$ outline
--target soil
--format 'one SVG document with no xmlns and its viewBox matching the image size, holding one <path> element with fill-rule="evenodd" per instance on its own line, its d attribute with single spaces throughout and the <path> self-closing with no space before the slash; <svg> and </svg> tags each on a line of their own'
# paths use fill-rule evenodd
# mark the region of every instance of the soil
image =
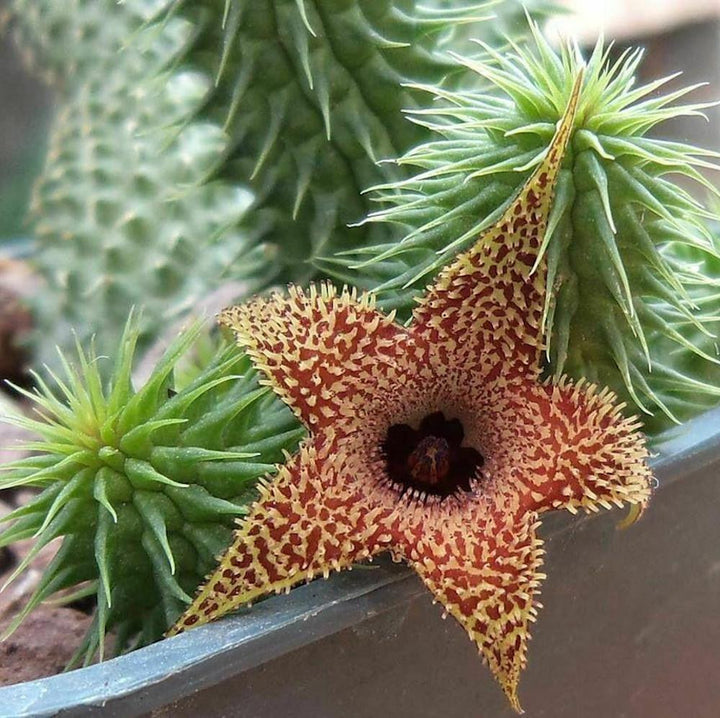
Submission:
<svg viewBox="0 0 720 718">
<path fill-rule="evenodd" d="M 91 622 L 91 618 L 79 611 L 70 608 L 42 605 L 30 614 L 13 635 L 0 644 L 0 686 L 37 679 L 63 672 Z M 4 631 L 10 621 L 6 619 L 0 622 L 0 630 Z"/>
<path fill-rule="evenodd" d="M 23 385 L 27 384 L 28 376 L 27 368 L 28 356 L 25 346 L 29 334 L 32 329 L 32 320 L 30 312 L 25 302 L 29 295 L 37 285 L 38 281 L 29 266 L 22 262 L 13 260 L 0 256 L 0 379 Z"/>
</svg>

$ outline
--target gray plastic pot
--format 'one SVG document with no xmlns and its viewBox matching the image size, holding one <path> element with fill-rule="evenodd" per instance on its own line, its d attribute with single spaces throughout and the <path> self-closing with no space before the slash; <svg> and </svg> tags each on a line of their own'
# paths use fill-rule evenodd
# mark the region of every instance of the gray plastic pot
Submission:
<svg viewBox="0 0 720 718">
<path fill-rule="evenodd" d="M 382 562 L 374 568 L 359 568 L 296 589 L 288 596 L 274 597 L 238 615 L 89 668 L 0 689 L 0 716 L 138 716 L 242 716 L 248 718 L 380 718 L 493 717 L 514 715 L 459 625 L 444 620 L 417 578 L 404 567 Z M 684 426 L 663 443 L 653 462 L 659 485 L 647 514 L 628 530 L 617 530 L 620 511 L 575 518 L 561 513 L 547 516 L 541 533 L 548 543 L 543 608 L 534 630 L 527 669 L 522 678 L 520 696 L 528 715 L 549 718 L 678 718 L 716 718 L 720 713 L 720 410 L 712 411 Z"/>
</svg>

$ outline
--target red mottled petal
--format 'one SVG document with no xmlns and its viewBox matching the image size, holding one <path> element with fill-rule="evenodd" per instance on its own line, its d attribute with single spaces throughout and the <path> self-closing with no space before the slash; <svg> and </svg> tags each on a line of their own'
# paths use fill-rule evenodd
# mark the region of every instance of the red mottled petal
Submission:
<svg viewBox="0 0 720 718">
<path fill-rule="evenodd" d="M 352 482 L 343 481 L 344 457 L 335 442 L 316 440 L 303 444 L 298 452 L 279 472 L 274 479 L 261 485 L 261 498 L 253 505 L 235 533 L 233 542 L 188 609 L 168 634 L 172 635 L 190 627 L 214 620 L 265 594 L 286 590 L 302 580 L 309 580 L 320 573 L 328 576 L 329 570 L 338 570 L 387 548 L 390 536 L 385 526 L 386 510 L 378 507 Z"/>
<path fill-rule="evenodd" d="M 546 272 L 545 261 L 536 266 L 547 223 L 559 170 L 572 130 L 581 82 L 579 77 L 567 108 L 544 159 L 499 221 L 484 232 L 474 246 L 441 271 L 434 284 L 422 298 L 414 313 L 413 331 L 437 348 L 438 366 L 464 364 L 466 369 L 486 375 L 538 374 L 543 343 L 542 321 L 546 288 Z"/>
<path fill-rule="evenodd" d="M 623 406 L 610 391 L 582 381 L 575 383 L 563 379 L 556 384 L 528 384 L 518 399 L 518 419 L 513 430 L 521 432 L 524 449 L 519 467 L 524 483 L 523 502 L 528 509 L 539 511 L 564 508 L 576 513 L 578 508 L 596 512 L 599 506 L 611 509 L 611 503 L 621 507 L 625 502 L 644 506 L 650 498 L 651 472 L 647 462 L 648 454 L 642 435 L 637 431 L 640 425 L 636 417 L 624 417 L 621 412 Z"/>
<path fill-rule="evenodd" d="M 432 522 L 416 532 L 415 540 L 406 532 L 403 552 L 434 596 L 462 625 L 476 644 L 515 709 L 520 711 L 517 690 L 520 673 L 526 664 L 528 623 L 534 619 L 533 595 L 544 575 L 539 572 L 542 561 L 542 542 L 535 536 L 536 516 L 532 511 L 521 515 L 511 513 L 496 505 L 478 503 L 454 518 Z"/>
<path fill-rule="evenodd" d="M 372 297 L 344 290 L 340 295 L 331 285 L 321 284 L 319 290 L 312 285 L 307 294 L 299 287 L 291 286 L 287 297 L 277 294 L 225 310 L 220 317 L 220 322 L 234 331 L 240 344 L 245 345 L 256 366 L 264 372 L 268 383 L 295 412 L 311 431 L 316 431 L 336 422 L 342 411 L 352 417 L 354 411 L 347 406 L 355 402 L 360 406 L 365 398 L 373 395 L 384 374 L 403 356 L 408 333 L 393 322 L 393 315 L 385 315 L 375 309 Z"/>
</svg>

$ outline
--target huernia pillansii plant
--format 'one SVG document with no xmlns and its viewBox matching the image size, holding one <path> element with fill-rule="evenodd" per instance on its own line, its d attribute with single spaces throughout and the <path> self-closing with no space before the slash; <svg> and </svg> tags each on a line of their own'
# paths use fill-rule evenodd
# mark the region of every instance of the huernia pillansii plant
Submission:
<svg viewBox="0 0 720 718">
<path fill-rule="evenodd" d="M 442 606 L 464 626 L 516 710 L 521 711 L 516 688 L 526 660 L 529 623 L 535 619 L 543 550 L 536 532 L 539 514 L 552 509 L 591 510 L 627 502 L 644 506 L 650 497 L 650 471 L 637 417 L 626 418 L 611 391 L 563 377 L 542 381 L 543 315 L 548 285 L 548 260 L 541 254 L 552 206 L 555 187 L 574 123 L 583 75 L 579 72 L 566 109 L 547 151 L 519 193 L 473 245 L 442 270 L 420 299 L 407 326 L 375 308 L 374 297 L 323 283 L 306 291 L 292 285 L 287 296 L 278 293 L 225 310 L 220 323 L 232 328 L 267 383 L 289 405 L 310 433 L 272 481 L 260 482 L 260 496 L 241 521 L 232 544 L 172 633 L 218 618 L 249 601 L 384 552 L 410 564 Z"/>
<path fill-rule="evenodd" d="M 47 163 L 35 190 L 30 219 L 38 244 L 36 262 L 47 283 L 36 298 L 36 352 L 39 362 L 55 365 L 54 345 L 72 349 L 72 327 L 85 346 L 92 335 L 100 353 L 113 354 L 132 305 L 144 306 L 139 348 L 148 344 L 168 320 L 186 313 L 195 301 L 227 278 L 257 281 L 263 286 L 279 277 L 301 281 L 318 274 L 314 259 L 343 248 L 390 239 L 389 228 L 347 227 L 363 217 L 369 205 L 360 193 L 366 186 L 402 176 L 392 165 L 375 162 L 407 150 L 429 133 L 404 119 L 401 109 L 418 105 L 411 83 L 448 84 L 466 71 L 441 51 L 458 28 L 477 27 L 489 13 L 484 2 L 457 2 L 448 7 L 405 0 L 252 1 L 94 0 L 11 0 L 6 14 L 18 44 L 30 65 L 54 87 L 59 107 L 51 133 Z M 518 16 L 518 3 L 503 2 Z"/>
<path fill-rule="evenodd" d="M 720 369 L 715 337 L 718 328 L 707 301 L 717 302 L 717 273 L 708 275 L 699 268 L 719 255 L 707 224 L 717 215 L 685 191 L 689 179 L 703 194 L 718 194 L 701 172 L 717 169 L 718 153 L 647 135 L 669 118 L 698 115 L 710 103 L 676 104 L 697 86 L 660 93 L 671 77 L 638 86 L 635 75 L 643 53 L 630 50 L 615 54 L 600 41 L 589 59 L 568 156 L 559 178 L 556 199 L 541 254 L 547 259 L 549 287 L 543 312 L 549 373 L 591 380 L 611 388 L 641 414 L 647 433 L 654 434 L 719 402 Z M 478 233 L 498 219 L 507 197 L 523 184 L 529 168 L 539 161 L 582 60 L 577 49 L 568 44 L 552 47 L 533 23 L 534 41 L 501 54 L 486 46 L 486 60 L 455 58 L 494 86 L 496 91 L 443 91 L 429 86 L 427 108 L 410 113 L 414 121 L 434 130 L 434 139 L 411 150 L 397 162 L 415 172 L 413 178 L 379 187 L 373 197 L 385 206 L 371 214 L 368 221 L 401 225 L 405 232 L 404 240 L 355 251 L 343 259 L 356 270 L 356 283 L 377 289 L 380 305 L 406 316 L 423 285 L 458 251 L 470 245 Z M 698 295 L 705 297 L 704 307 L 697 306 Z"/>
<path fill-rule="evenodd" d="M 130 317 L 110 378 L 104 382 L 103 358 L 79 347 L 73 364 L 62 356 L 63 376 L 54 376 L 49 384 L 37 376 L 37 391 L 21 391 L 35 406 L 36 416 L 9 419 L 40 437 L 23 447 L 35 453 L 4 467 L 0 473 L 0 489 L 22 486 L 41 488 L 36 497 L 1 519 L 0 547 L 32 536 L 35 545 L 6 582 L 14 581 L 47 543 L 60 538 L 60 547 L 30 599 L 8 629 L 10 634 L 36 605 L 61 590 L 71 591 L 63 600 L 91 596 L 96 603 L 94 620 L 74 659 L 103 657 L 106 632 L 113 630 L 118 652 L 157 640 L 183 610 L 197 586 L 229 542 L 234 522 L 253 498 L 255 480 L 271 471 L 304 434 L 290 412 L 258 384 L 249 360 L 233 346 L 220 345 L 214 359 L 187 383 L 179 384 L 173 376 L 198 339 L 200 324 L 183 331 L 165 352 L 146 383 L 136 390 L 132 386 L 131 372 L 139 332 L 136 318 Z"/>
</svg>

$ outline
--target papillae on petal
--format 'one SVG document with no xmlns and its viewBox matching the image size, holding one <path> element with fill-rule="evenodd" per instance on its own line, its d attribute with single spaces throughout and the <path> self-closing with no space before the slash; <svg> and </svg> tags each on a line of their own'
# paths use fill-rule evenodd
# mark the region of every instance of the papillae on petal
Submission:
<svg viewBox="0 0 720 718">
<path fill-rule="evenodd" d="M 643 508 L 651 496 L 651 471 L 647 462 L 649 454 L 639 429 L 640 423 L 637 417 L 625 417 L 622 412 L 624 407 L 610 391 L 581 380 L 577 382 L 562 379 L 555 383 L 528 385 L 521 397 L 518 412 L 526 449 L 523 455 L 522 468 L 524 503 L 529 510 L 540 511 L 558 509 L 596 511 L 601 507 L 609 509 L 613 505 L 638 504 Z"/>
<path fill-rule="evenodd" d="M 462 519 L 426 526 L 413 543 L 405 539 L 404 554 L 436 599 L 450 615 L 457 619 L 475 643 L 515 709 L 521 711 L 517 691 L 520 674 L 526 663 L 529 623 L 535 620 L 536 608 L 533 604 L 533 597 L 544 575 L 539 570 L 542 564 L 542 543 L 536 536 L 537 517 L 533 512 L 515 513 L 502 510 L 502 506 L 488 509 L 481 503 L 462 512 Z"/>
<path fill-rule="evenodd" d="M 485 375 L 500 370 L 505 374 L 539 375 L 541 352 L 544 346 L 542 322 L 546 292 L 546 265 L 541 254 L 558 175 L 572 131 L 582 80 L 581 74 L 575 84 L 565 112 L 544 158 L 517 196 L 513 199 L 499 221 L 489 227 L 469 250 L 462 253 L 441 271 L 433 284 L 421 298 L 413 316 L 413 330 L 435 346 L 446 361 L 457 363 L 461 356 L 468 369 Z"/>
<path fill-rule="evenodd" d="M 371 295 L 345 290 L 339 292 L 331 285 L 323 283 L 311 286 L 307 292 L 296 286 L 290 286 L 287 296 L 276 293 L 267 298 L 257 298 L 245 304 L 229 308 L 220 315 L 220 323 L 234 331 L 239 344 L 244 345 L 257 366 L 265 375 L 266 381 L 293 410 L 312 432 L 333 424 L 338 431 L 338 419 L 343 411 L 351 416 L 350 404 L 362 405 L 363 401 L 377 393 L 378 386 L 389 385 L 399 374 L 397 363 L 407 352 L 408 332 L 394 322 L 394 315 L 385 315 L 376 309 Z"/>
<path fill-rule="evenodd" d="M 291 460 L 280 468 L 278 475 L 260 486 L 260 499 L 252 505 L 248 515 L 241 520 L 232 543 L 187 610 L 167 635 L 173 635 L 193 626 L 212 621 L 268 593 L 289 590 L 293 585 L 321 574 L 327 576 L 331 570 L 339 570 L 388 548 L 390 539 L 386 524 L 387 512 L 368 500 L 367 492 L 361 491 L 357 482 L 346 481 L 343 453 L 334 442 L 324 437 L 305 442 Z"/>
</svg>

